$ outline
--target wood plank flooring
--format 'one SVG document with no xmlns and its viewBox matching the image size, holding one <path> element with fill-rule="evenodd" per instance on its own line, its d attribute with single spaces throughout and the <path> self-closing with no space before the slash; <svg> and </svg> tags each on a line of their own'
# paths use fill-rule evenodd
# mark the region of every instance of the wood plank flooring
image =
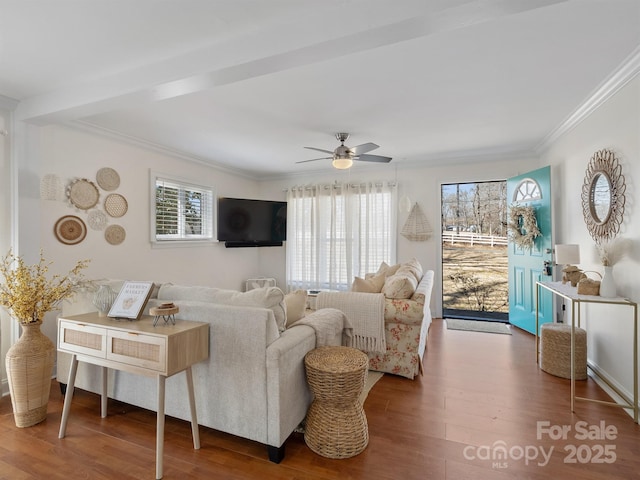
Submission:
<svg viewBox="0 0 640 480">
<path fill-rule="evenodd" d="M 370 435 L 369 447 L 352 459 L 336 460 L 323 458 L 308 450 L 301 434 L 294 434 L 287 442 L 285 461 L 278 465 L 268 462 L 264 445 L 201 427 L 201 450 L 193 451 L 189 423 L 167 417 L 165 439 L 164 478 L 185 480 L 202 478 L 303 480 L 344 479 L 435 479 L 458 480 L 557 479 L 618 480 L 640 478 L 640 427 L 621 409 L 578 401 L 576 413 L 570 412 L 569 381 L 543 373 L 535 364 L 534 337 L 513 327 L 513 336 L 446 330 L 442 319 L 433 321 L 424 363 L 425 375 L 412 381 L 387 374 L 374 386 L 365 403 Z M 100 419 L 98 396 L 76 390 L 65 440 L 57 438 L 63 402 L 57 383 L 53 382 L 47 421 L 24 430 L 14 427 L 9 396 L 0 400 L 0 479 L 152 479 L 155 475 L 155 413 L 110 400 L 108 418 Z M 578 395 L 608 399 L 592 379 L 577 383 Z M 547 433 L 538 434 L 537 422 L 548 422 L 549 427 L 570 429 L 564 439 L 551 438 Z M 603 422 L 611 438 L 584 440 L 579 437 L 582 425 L 595 435 Z M 503 451 L 502 458 L 490 458 Z M 548 461 L 541 456 L 543 448 Z"/>
</svg>

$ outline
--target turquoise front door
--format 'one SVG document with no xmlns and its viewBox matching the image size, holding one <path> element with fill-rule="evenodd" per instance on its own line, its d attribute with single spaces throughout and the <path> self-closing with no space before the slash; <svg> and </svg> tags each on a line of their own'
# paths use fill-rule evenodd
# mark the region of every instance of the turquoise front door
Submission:
<svg viewBox="0 0 640 480">
<path fill-rule="evenodd" d="M 507 179 L 508 221 L 519 225 L 517 233 L 521 239 L 525 237 L 527 232 L 525 226 L 528 222 L 524 215 L 511 215 L 523 211 L 515 207 L 533 207 L 536 224 L 541 234 L 534 239 L 531 248 L 520 245 L 515 241 L 514 232 L 511 228 L 508 245 L 508 255 L 509 273 L 508 277 L 509 299 L 509 323 L 531 333 L 535 333 L 536 313 L 536 281 L 552 281 L 552 252 L 551 189 L 550 166 Z M 551 292 L 541 289 L 539 301 L 539 324 L 553 321 L 553 302 Z"/>
</svg>

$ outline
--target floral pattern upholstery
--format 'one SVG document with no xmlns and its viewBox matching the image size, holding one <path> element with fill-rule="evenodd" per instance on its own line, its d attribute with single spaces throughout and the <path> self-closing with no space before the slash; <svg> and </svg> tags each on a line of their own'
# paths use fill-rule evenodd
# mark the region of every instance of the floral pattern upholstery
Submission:
<svg viewBox="0 0 640 480">
<path fill-rule="evenodd" d="M 434 271 L 426 271 L 411 299 L 385 299 L 385 329 L 386 353 L 382 354 L 369 353 L 369 367 L 373 370 L 399 375 L 412 379 L 417 375 L 422 373 L 422 357 L 425 350 L 428 331 L 431 321 L 430 304 L 425 304 L 426 298 L 430 299 L 433 281 Z"/>
</svg>

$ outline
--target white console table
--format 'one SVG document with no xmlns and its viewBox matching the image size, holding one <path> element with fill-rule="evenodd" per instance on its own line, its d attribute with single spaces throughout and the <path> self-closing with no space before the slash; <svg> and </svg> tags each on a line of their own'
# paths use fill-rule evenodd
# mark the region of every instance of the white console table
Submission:
<svg viewBox="0 0 640 480">
<path fill-rule="evenodd" d="M 576 287 L 560 282 L 536 282 L 536 363 L 539 358 L 539 296 L 540 288 L 544 288 L 553 294 L 563 298 L 571 303 L 571 410 L 575 412 L 575 400 L 587 401 L 624 408 L 633 409 L 634 422 L 638 424 L 638 308 L 636 303 L 622 297 L 608 298 L 591 295 L 578 295 Z M 626 403 L 611 402 L 575 396 L 575 336 L 576 318 L 578 328 L 581 324 L 581 307 L 582 303 L 594 303 L 627 306 L 633 309 L 633 401 L 604 379 L 607 383 Z"/>
<path fill-rule="evenodd" d="M 188 396 L 191 413 L 191 423 L 194 449 L 200 449 L 200 443 L 191 368 L 193 364 L 208 358 L 209 328 L 208 323 L 179 320 L 174 324 L 153 325 L 153 317 L 147 316 L 135 321 L 119 320 L 107 317 L 99 317 L 97 312 L 58 318 L 58 350 L 71 354 L 72 359 L 58 438 L 64 438 L 71 405 L 78 362 L 81 361 L 102 366 L 101 417 L 107 416 L 107 369 L 111 368 L 123 371 L 157 378 L 158 398 L 156 440 L 156 479 L 162 479 L 163 473 L 165 382 L 166 378 L 182 371 L 186 373 Z"/>
</svg>

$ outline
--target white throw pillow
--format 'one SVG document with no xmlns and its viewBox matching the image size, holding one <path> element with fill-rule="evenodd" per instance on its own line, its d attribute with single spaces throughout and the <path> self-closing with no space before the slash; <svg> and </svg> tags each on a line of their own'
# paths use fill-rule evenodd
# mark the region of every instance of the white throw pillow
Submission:
<svg viewBox="0 0 640 480">
<path fill-rule="evenodd" d="M 385 278 L 386 278 L 384 274 L 378 274 L 364 279 L 359 277 L 355 277 L 352 286 L 351 291 L 355 292 L 374 293 L 380 293 L 385 282 Z"/>
<path fill-rule="evenodd" d="M 307 290 L 299 289 L 286 294 L 284 298 L 287 313 L 286 324 L 286 328 L 287 328 L 305 316 L 305 312 L 307 299 Z"/>
<path fill-rule="evenodd" d="M 405 274 L 398 273 L 387 278 L 382 291 L 386 298 L 395 299 L 408 299 L 413 295 L 417 287 L 418 283 L 413 274 L 409 273 Z"/>
<path fill-rule="evenodd" d="M 409 272 L 414 275 L 414 276 L 418 282 L 422 279 L 423 274 L 423 270 L 421 265 L 417 259 L 413 258 L 411 260 L 402 264 L 396 273 L 404 273 Z"/>
</svg>

